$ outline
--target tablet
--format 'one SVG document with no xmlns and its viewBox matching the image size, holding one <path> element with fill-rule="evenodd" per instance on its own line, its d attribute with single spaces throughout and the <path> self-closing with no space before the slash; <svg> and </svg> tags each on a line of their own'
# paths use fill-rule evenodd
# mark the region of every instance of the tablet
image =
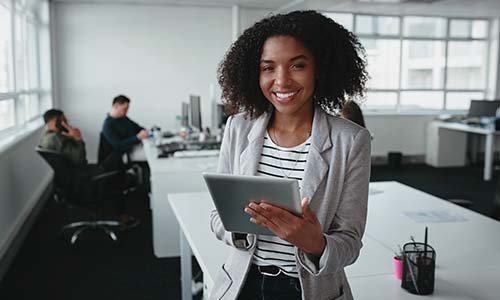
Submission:
<svg viewBox="0 0 500 300">
<path fill-rule="evenodd" d="M 226 174 L 206 173 L 202 173 L 225 230 L 233 232 L 259 234 L 262 235 L 274 235 L 271 231 L 262 226 L 249 222 L 250 216 L 243 211 L 249 202 L 266 202 L 277 206 L 287 210 L 297 215 L 301 216 L 301 202 L 299 190 L 298 181 L 294 179 L 265 177 L 261 176 L 247 176 Z"/>
</svg>

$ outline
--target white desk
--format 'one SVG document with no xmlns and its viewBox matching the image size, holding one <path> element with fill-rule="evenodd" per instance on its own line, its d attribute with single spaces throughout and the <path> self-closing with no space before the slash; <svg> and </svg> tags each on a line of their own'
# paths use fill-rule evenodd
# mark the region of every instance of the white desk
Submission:
<svg viewBox="0 0 500 300">
<path fill-rule="evenodd" d="M 429 240 L 431 245 L 435 247 L 437 252 L 435 294 L 426 298 L 435 299 L 476 299 L 489 300 L 498 299 L 500 288 L 498 281 L 500 274 L 500 223 L 396 182 L 379 182 L 370 184 L 371 191 L 376 191 L 369 196 L 369 209 L 366 232 L 363 239 L 364 245 L 357 263 L 345 269 L 356 299 L 416 299 L 420 296 L 412 295 L 400 288 L 400 281 L 396 280 L 393 274 L 392 257 L 397 245 L 409 241 L 409 236 L 414 235 L 417 240 L 421 240 L 425 226 L 429 226 Z M 209 295 L 214 280 L 230 248 L 214 238 L 210 231 L 209 214 L 213 206 L 209 193 L 190 193 L 188 194 L 172 194 L 168 196 L 174 213 L 180 224 L 182 249 L 181 258 L 183 299 L 191 299 L 191 248 L 204 274 L 204 295 Z M 416 223 L 402 212 L 418 211 L 423 209 L 449 211 L 467 218 L 465 222 L 422 224 Z"/>
<path fill-rule="evenodd" d="M 201 175 L 202 172 L 215 172 L 217 167 L 218 157 L 173 158 L 158 158 L 158 150 L 150 140 L 143 141 L 144 150 L 150 170 L 151 192 L 150 200 L 152 213 L 152 221 L 154 252 L 157 257 L 172 257 L 179 256 L 180 252 L 179 237 L 179 226 L 168 202 L 167 193 L 199 192 L 208 191 Z"/>
<path fill-rule="evenodd" d="M 427 143 L 426 163 L 437 167 L 444 166 L 461 166 L 465 164 L 465 159 L 466 141 L 467 133 L 472 133 L 486 136 L 485 137 L 484 171 L 483 176 L 484 180 L 491 180 L 492 176 L 494 147 L 494 140 L 495 136 L 500 135 L 500 131 L 496 131 L 493 129 L 488 129 L 459 123 L 434 121 L 429 124 L 427 132 L 428 136 Z"/>
</svg>

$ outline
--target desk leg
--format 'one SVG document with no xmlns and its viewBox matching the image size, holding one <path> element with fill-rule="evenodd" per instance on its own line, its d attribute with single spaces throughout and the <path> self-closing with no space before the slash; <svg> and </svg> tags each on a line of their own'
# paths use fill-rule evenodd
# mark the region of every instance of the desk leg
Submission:
<svg viewBox="0 0 500 300">
<path fill-rule="evenodd" d="M 484 173 L 483 178 L 486 182 L 487 181 L 491 180 L 492 176 L 493 161 L 494 143 L 494 135 L 492 134 L 487 134 L 486 137 L 485 151 L 484 166 Z"/>
<path fill-rule="evenodd" d="M 191 289 L 192 281 L 192 254 L 191 249 L 182 229 L 180 229 L 180 243 L 181 265 L 181 286 L 182 300 L 192 300 L 192 293 Z"/>
</svg>

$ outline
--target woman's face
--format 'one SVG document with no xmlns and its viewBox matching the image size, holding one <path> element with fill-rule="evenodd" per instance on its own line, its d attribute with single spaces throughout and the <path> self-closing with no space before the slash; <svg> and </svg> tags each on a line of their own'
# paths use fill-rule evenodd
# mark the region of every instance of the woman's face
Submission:
<svg viewBox="0 0 500 300">
<path fill-rule="evenodd" d="M 264 95 L 272 104 L 278 113 L 299 115 L 302 113 L 308 113 L 312 111 L 312 98 L 315 86 L 315 63 L 312 53 L 302 45 L 302 43 L 293 37 L 289 36 L 276 36 L 267 39 L 263 46 L 260 64 L 260 77 L 259 81 L 261 90 Z"/>
</svg>

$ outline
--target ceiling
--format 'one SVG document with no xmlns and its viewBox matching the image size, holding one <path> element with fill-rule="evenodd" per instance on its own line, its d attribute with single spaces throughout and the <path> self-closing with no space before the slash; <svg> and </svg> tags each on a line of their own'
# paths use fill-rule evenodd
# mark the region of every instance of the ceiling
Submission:
<svg viewBox="0 0 500 300">
<path fill-rule="evenodd" d="M 302 9 L 311 9 L 331 11 L 342 11 L 359 12 L 379 14 L 424 15 L 459 16 L 468 17 L 476 17 L 480 16 L 489 17 L 500 17 L 500 0 L 438 0 L 432 3 L 428 3 L 424 0 L 412 0 L 411 2 L 393 3 L 372 3 L 362 2 L 355 0 L 53 0 L 57 2 L 74 3 L 114 3 L 137 4 L 169 5 L 188 6 L 231 6 L 236 5 L 246 8 L 255 8 L 266 9 L 276 11 L 284 11 Z"/>
</svg>

